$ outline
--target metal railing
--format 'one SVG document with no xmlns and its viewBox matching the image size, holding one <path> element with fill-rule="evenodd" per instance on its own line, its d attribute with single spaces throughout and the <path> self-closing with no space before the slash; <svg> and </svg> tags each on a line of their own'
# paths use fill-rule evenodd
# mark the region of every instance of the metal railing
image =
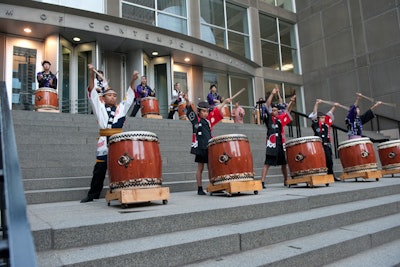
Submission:
<svg viewBox="0 0 400 267">
<path fill-rule="evenodd" d="M 295 111 L 290 111 L 293 115 L 293 120 L 288 126 L 288 133 L 289 137 L 295 137 L 293 133 L 295 126 L 296 133 L 296 137 L 302 137 L 301 128 L 299 125 L 301 125 L 300 118 L 305 118 L 309 121 L 308 115 Z M 331 128 L 332 128 L 332 132 L 333 148 L 335 157 L 338 158 L 338 148 L 339 144 L 338 131 L 344 132 L 346 135 L 348 130 L 339 126 L 333 124 Z M 374 121 L 376 121 L 377 127 L 377 131 L 379 132 L 381 131 L 380 124 L 380 120 L 385 119 L 390 121 L 396 125 L 400 132 L 400 121 L 390 118 L 378 115 L 377 114 L 375 119 L 371 121 L 371 128 L 374 129 Z M 362 136 L 368 137 L 374 142 L 379 142 L 388 141 L 388 139 L 383 138 L 378 140 L 365 135 Z"/>
<path fill-rule="evenodd" d="M 17 151 L 11 112 L 9 104 L 5 82 L 0 82 L 0 133 L 1 137 L 0 141 L 1 153 L 0 171 L 1 209 L 1 227 L 0 232 L 1 236 L 0 245 L 0 266 L 24 267 L 27 266 L 33 267 L 37 266 L 35 250 L 34 244 L 26 211 L 26 201 L 23 187 L 22 178 Z"/>
</svg>

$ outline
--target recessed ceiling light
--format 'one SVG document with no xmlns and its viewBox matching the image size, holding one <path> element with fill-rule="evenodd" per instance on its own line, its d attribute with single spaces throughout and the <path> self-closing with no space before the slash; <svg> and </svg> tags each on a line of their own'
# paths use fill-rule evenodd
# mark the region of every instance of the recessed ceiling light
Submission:
<svg viewBox="0 0 400 267">
<path fill-rule="evenodd" d="M 24 32 L 29 33 L 31 33 L 33 31 L 29 28 L 24 28 Z"/>
<path fill-rule="evenodd" d="M 190 60 L 191 59 L 187 57 L 183 60 L 186 62 L 189 62 Z"/>
<path fill-rule="evenodd" d="M 156 51 L 152 52 L 153 57 L 154 56 L 157 56 L 159 54 L 157 53 L 159 52 Z"/>
<path fill-rule="evenodd" d="M 81 39 L 78 37 L 74 37 L 73 39 L 74 41 L 79 42 Z"/>
</svg>

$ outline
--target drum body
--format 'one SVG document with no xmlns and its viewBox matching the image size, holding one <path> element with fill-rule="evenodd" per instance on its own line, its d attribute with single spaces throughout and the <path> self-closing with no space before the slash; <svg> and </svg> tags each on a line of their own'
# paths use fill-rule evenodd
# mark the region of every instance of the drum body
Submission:
<svg viewBox="0 0 400 267">
<path fill-rule="evenodd" d="M 377 170 L 377 165 L 376 158 L 374 150 L 373 145 L 369 138 L 358 138 L 344 141 L 339 144 L 338 150 L 341 163 L 343 168 L 343 172 L 348 173 L 354 172 L 373 171 Z"/>
<path fill-rule="evenodd" d="M 186 102 L 183 101 L 179 103 L 178 107 L 178 111 L 179 119 L 182 120 L 186 120 L 188 119 L 186 115 Z"/>
<path fill-rule="evenodd" d="M 377 146 L 378 150 L 378 152 L 382 167 L 383 170 L 387 170 L 400 169 L 400 140 L 392 140 L 394 141 L 389 141 L 381 143 Z"/>
<path fill-rule="evenodd" d="M 162 177 L 161 173 L 162 163 L 159 146 L 158 138 L 154 133 L 143 131 L 133 131 L 131 132 L 125 132 L 113 135 L 109 138 L 108 170 L 111 190 L 117 189 L 128 188 L 160 187 L 162 183 Z"/>
<path fill-rule="evenodd" d="M 237 134 L 230 134 L 226 135 L 223 135 L 210 139 L 208 143 L 208 159 L 209 179 L 211 184 L 219 184 L 234 181 L 241 181 L 252 180 L 254 179 L 253 160 L 248 139 L 245 135 Z"/>
<path fill-rule="evenodd" d="M 311 175 L 327 175 L 327 169 L 325 156 L 321 138 L 317 136 L 309 136 L 307 137 L 296 138 L 286 142 L 286 152 L 287 160 L 290 171 L 290 175 L 293 177 L 297 177 Z"/>
<path fill-rule="evenodd" d="M 224 119 L 229 120 L 231 119 L 231 116 L 229 106 L 224 106 L 221 110 L 222 115 Z"/>
<path fill-rule="evenodd" d="M 159 108 L 159 104 L 157 98 L 153 97 L 146 97 L 141 99 L 141 112 L 142 116 L 153 114 L 159 115 L 160 113 Z"/>
<path fill-rule="evenodd" d="M 36 110 L 40 109 L 47 110 L 58 110 L 58 95 L 56 90 L 51 88 L 47 88 L 43 87 L 45 88 L 39 88 L 39 89 L 35 91 L 35 100 L 34 109 Z"/>
</svg>

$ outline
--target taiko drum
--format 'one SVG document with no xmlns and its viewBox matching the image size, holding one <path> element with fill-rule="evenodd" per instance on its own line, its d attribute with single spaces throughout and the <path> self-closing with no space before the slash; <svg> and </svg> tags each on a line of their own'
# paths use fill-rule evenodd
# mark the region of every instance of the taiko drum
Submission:
<svg viewBox="0 0 400 267">
<path fill-rule="evenodd" d="M 317 136 L 311 136 L 307 137 L 296 138 L 286 142 L 286 152 L 287 160 L 290 171 L 290 175 L 293 177 L 297 177 L 309 175 L 322 175 L 327 174 L 327 169 L 323 146 L 321 138 Z"/>
<path fill-rule="evenodd" d="M 158 137 L 154 133 L 145 131 L 134 131 L 130 132 L 125 132 L 113 135 L 109 139 L 108 168 L 110 184 L 110 189 L 134 188 L 153 187 L 160 187 L 162 183 L 162 176 L 161 174 L 162 162 L 160 153 Z"/>
<path fill-rule="evenodd" d="M 180 102 L 178 106 L 178 111 L 179 119 L 182 120 L 186 120 L 188 119 L 186 115 L 186 102 Z"/>
<path fill-rule="evenodd" d="M 343 168 L 343 172 L 347 173 L 377 170 L 376 156 L 374 150 L 373 145 L 369 138 L 364 138 L 355 139 L 347 140 L 340 143 L 338 149 L 340 160 Z"/>
<path fill-rule="evenodd" d="M 400 169 L 400 140 L 392 140 L 394 141 L 389 141 L 381 143 L 377 145 L 379 157 L 381 162 L 382 168 L 383 170 L 387 170 Z"/>
<path fill-rule="evenodd" d="M 159 115 L 160 114 L 159 105 L 157 98 L 153 97 L 146 97 L 141 99 L 141 112 L 142 116 L 153 114 Z"/>
<path fill-rule="evenodd" d="M 58 110 L 58 95 L 56 90 L 55 89 L 43 87 L 35 91 L 35 100 L 34 109 L 37 110 L 41 109 L 46 110 Z"/>
<path fill-rule="evenodd" d="M 241 181 L 252 180 L 254 179 L 253 160 L 248 139 L 245 135 L 237 134 L 230 134 L 226 135 L 223 135 L 210 139 L 208 143 L 208 163 L 210 184 L 219 184 L 234 181 Z"/>
</svg>

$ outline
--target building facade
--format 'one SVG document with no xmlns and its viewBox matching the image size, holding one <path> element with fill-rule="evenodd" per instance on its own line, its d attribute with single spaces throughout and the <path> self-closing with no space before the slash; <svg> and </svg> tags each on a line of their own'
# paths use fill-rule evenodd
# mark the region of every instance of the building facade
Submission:
<svg viewBox="0 0 400 267">
<path fill-rule="evenodd" d="M 257 99 L 266 97 L 275 85 L 281 86 L 284 97 L 288 98 L 295 93 L 302 98 L 302 82 L 294 0 L 247 1 L 243 0 L 157 0 L 151 1 L 127 0 L 65 1 L 61 0 L 25 1 L 0 1 L 0 59 L 5 67 L 0 75 L 0 80 L 5 80 L 13 109 L 32 109 L 34 92 L 38 87 L 35 74 L 42 69 L 41 62 L 47 60 L 51 62 L 51 71 L 57 74 L 60 112 L 77 113 L 86 113 L 90 111 L 85 95 L 89 77 L 87 64 L 91 63 L 99 70 L 103 70 L 110 85 L 123 95 L 133 70 L 137 69 L 143 75 L 147 76 L 150 87 L 155 88 L 162 115 L 166 117 L 174 83 L 180 82 L 183 90 L 196 102 L 207 97 L 210 85 L 216 84 L 220 95 L 224 97 L 232 96 L 242 88 L 248 89 L 237 98 L 246 109 L 246 122 L 251 122 L 251 112 Z"/>
<path fill-rule="evenodd" d="M 189 98 L 196 102 L 207 97 L 211 83 L 217 85 L 219 94 L 225 97 L 232 96 L 242 88 L 248 89 L 237 98 L 247 111 L 245 122 L 252 122 L 251 112 L 259 98 L 266 98 L 274 86 L 279 86 L 286 100 L 293 94 L 297 95 L 296 110 L 305 113 L 310 112 L 317 97 L 350 106 L 354 101 L 356 92 L 360 92 L 369 97 L 391 103 L 399 103 L 400 65 L 400 53 L 399 0 L 329 0 L 155 0 L 151 1 L 133 0 L 94 0 L 90 1 L 64 0 L 20 1 L 0 0 L 0 59 L 4 67 L 0 73 L 0 80 L 6 81 L 12 109 L 32 109 L 34 92 L 38 87 L 35 74 L 42 69 L 41 62 L 49 59 L 52 71 L 57 73 L 60 112 L 75 113 L 89 113 L 90 109 L 85 96 L 89 77 L 87 64 L 91 63 L 98 69 L 104 71 L 109 84 L 123 95 L 133 70 L 137 69 L 143 75 L 148 76 L 148 84 L 155 89 L 162 115 L 166 118 L 174 82 L 180 82 L 182 90 L 189 93 Z M 381 106 L 376 113 L 399 120 L 400 116 L 398 106 Z M 335 114 L 337 118 L 344 118 L 346 111 L 339 108 Z M 371 103 L 363 101 L 359 104 L 363 110 L 367 109 Z M 335 123 L 344 127 L 344 120 L 337 119 Z"/>
<path fill-rule="evenodd" d="M 380 1 L 366 0 L 296 0 L 297 9 L 299 36 L 299 48 L 301 52 L 304 92 L 308 110 L 312 110 L 312 105 L 316 98 L 328 99 L 349 106 L 354 103 L 357 91 L 368 97 L 389 103 L 386 105 L 381 105 L 374 111 L 378 114 L 385 116 L 391 119 L 400 120 L 400 77 L 399 73 L 400 65 L 400 2 L 395 0 L 384 0 Z M 335 111 L 336 119 L 335 124 L 344 125 L 345 110 L 339 108 Z M 383 119 L 379 125 L 385 129 L 397 128 L 399 123 Z M 362 99 L 359 104 L 361 111 L 367 110 L 374 103 L 366 99 Z M 377 129 L 376 122 L 366 124 L 366 129 Z"/>
</svg>

